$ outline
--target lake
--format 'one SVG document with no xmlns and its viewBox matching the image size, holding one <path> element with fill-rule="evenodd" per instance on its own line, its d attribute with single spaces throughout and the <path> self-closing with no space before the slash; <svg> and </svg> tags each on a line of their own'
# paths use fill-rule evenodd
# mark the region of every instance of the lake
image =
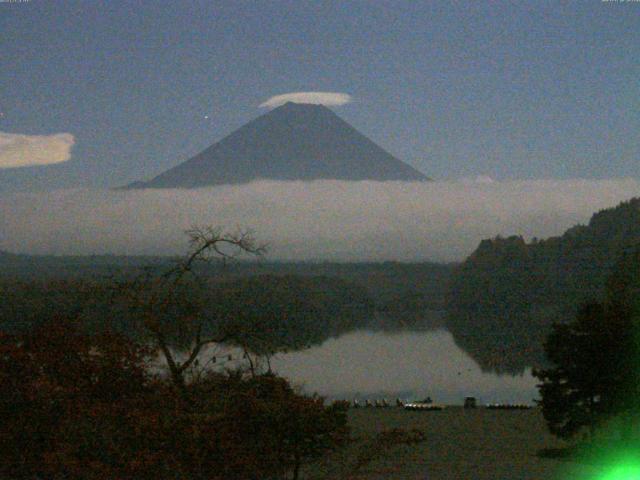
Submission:
<svg viewBox="0 0 640 480">
<path fill-rule="evenodd" d="M 351 399 L 356 398 L 365 399 L 388 398 L 419 399 L 429 396 L 436 402 L 451 404 L 461 404 L 466 396 L 475 396 L 481 404 L 498 402 L 521 403 L 530 403 L 537 397 L 536 381 L 529 368 L 522 375 L 514 376 L 483 372 L 474 360 L 456 345 L 451 334 L 444 329 L 429 331 L 355 331 L 327 340 L 320 345 L 301 351 L 278 354 L 271 358 L 271 368 L 308 393 L 317 393 L 330 398 Z M 242 356 L 233 351 L 234 363 Z"/>
</svg>

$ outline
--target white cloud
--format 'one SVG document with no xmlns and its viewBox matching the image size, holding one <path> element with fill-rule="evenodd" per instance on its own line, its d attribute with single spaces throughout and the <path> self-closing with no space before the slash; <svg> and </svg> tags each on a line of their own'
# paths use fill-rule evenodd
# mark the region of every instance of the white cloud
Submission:
<svg viewBox="0 0 640 480">
<path fill-rule="evenodd" d="M 0 169 L 53 164 L 64 162 L 70 159 L 71 149 L 75 142 L 74 136 L 68 133 L 64 133 L 51 135 L 25 135 L 0 132 Z"/>
<path fill-rule="evenodd" d="M 475 177 L 465 178 L 461 179 L 460 181 L 467 184 L 480 183 L 493 183 L 494 179 L 491 177 L 487 175 L 479 175 Z"/>
<path fill-rule="evenodd" d="M 640 196 L 640 181 L 632 179 L 614 180 L 552 180 L 481 183 L 447 182 L 351 182 L 339 181 L 287 182 L 261 181 L 243 185 L 184 190 L 132 190 L 128 191 L 64 190 L 42 193 L 17 193 L 0 195 L 0 248 L 15 252 L 69 254 L 113 253 L 124 254 L 182 254 L 187 246 L 184 230 L 194 225 L 216 225 L 233 229 L 238 226 L 253 228 L 258 240 L 270 243 L 269 259 L 394 260 L 422 260 L 457 261 L 470 254 L 484 238 L 517 234 L 528 238 L 558 235 L 577 223 L 586 223 L 594 211 L 613 206 L 634 196 Z"/>
<path fill-rule="evenodd" d="M 279 106 L 288 102 L 311 104 L 317 104 L 329 106 L 339 106 L 351 102 L 351 96 L 345 93 L 327 92 L 292 92 L 290 93 L 274 96 L 270 98 L 261 104 L 260 107 L 266 107 L 271 108 Z"/>
</svg>

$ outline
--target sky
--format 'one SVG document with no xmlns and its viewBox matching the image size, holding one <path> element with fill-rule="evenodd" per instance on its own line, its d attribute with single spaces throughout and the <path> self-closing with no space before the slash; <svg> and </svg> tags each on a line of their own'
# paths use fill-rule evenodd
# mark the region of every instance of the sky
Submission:
<svg viewBox="0 0 640 480">
<path fill-rule="evenodd" d="M 331 92 L 349 100 L 330 104 L 338 114 L 391 153 L 436 180 L 450 181 L 481 176 L 499 180 L 639 178 L 640 174 L 640 2 L 605 1 L 377 2 L 281 1 L 274 2 L 214 1 L 24 1 L 0 3 L 0 166 L 0 192 L 62 188 L 105 188 L 151 177 L 187 159 L 267 110 L 271 97 L 302 92 Z"/>
<path fill-rule="evenodd" d="M 513 235 L 544 238 L 589 220 L 592 213 L 640 194 L 640 1 L 493 1 L 489 2 L 309 1 L 88 1 L 0 0 L 0 249 L 23 253 L 74 254 L 177 254 L 185 251 L 184 230 L 198 224 L 254 230 L 259 241 L 270 243 L 271 260 L 463 260 L 483 238 Z M 194 190 L 114 191 L 109 188 L 148 179 L 188 159 L 252 119 L 289 100 L 324 104 L 395 156 L 423 172 L 435 182 L 259 182 Z"/>
</svg>

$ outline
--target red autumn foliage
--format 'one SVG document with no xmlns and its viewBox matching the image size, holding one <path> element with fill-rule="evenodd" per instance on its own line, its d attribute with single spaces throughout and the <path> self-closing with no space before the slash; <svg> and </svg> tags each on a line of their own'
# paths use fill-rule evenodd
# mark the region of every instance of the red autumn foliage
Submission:
<svg viewBox="0 0 640 480">
<path fill-rule="evenodd" d="M 271 375 L 246 378 L 241 375 L 211 375 L 187 386 L 187 398 L 168 381 L 151 375 L 148 362 L 151 352 L 121 336 L 113 334 L 85 335 L 68 322 L 57 321 L 44 324 L 30 334 L 21 336 L 0 335 L 0 478 L 25 479 L 204 479 L 241 479 L 297 477 L 300 466 L 339 446 L 347 436 L 345 409 L 343 405 L 324 406 L 321 399 L 296 394 L 285 380 Z"/>
</svg>

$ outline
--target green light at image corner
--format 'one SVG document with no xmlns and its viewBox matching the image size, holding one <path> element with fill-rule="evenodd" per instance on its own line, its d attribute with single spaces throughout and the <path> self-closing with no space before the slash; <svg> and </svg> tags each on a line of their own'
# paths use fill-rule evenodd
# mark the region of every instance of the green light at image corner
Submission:
<svg viewBox="0 0 640 480">
<path fill-rule="evenodd" d="M 640 461 L 635 461 L 631 462 L 627 462 L 613 466 L 601 476 L 596 478 L 599 480 L 640 480 Z"/>
</svg>

